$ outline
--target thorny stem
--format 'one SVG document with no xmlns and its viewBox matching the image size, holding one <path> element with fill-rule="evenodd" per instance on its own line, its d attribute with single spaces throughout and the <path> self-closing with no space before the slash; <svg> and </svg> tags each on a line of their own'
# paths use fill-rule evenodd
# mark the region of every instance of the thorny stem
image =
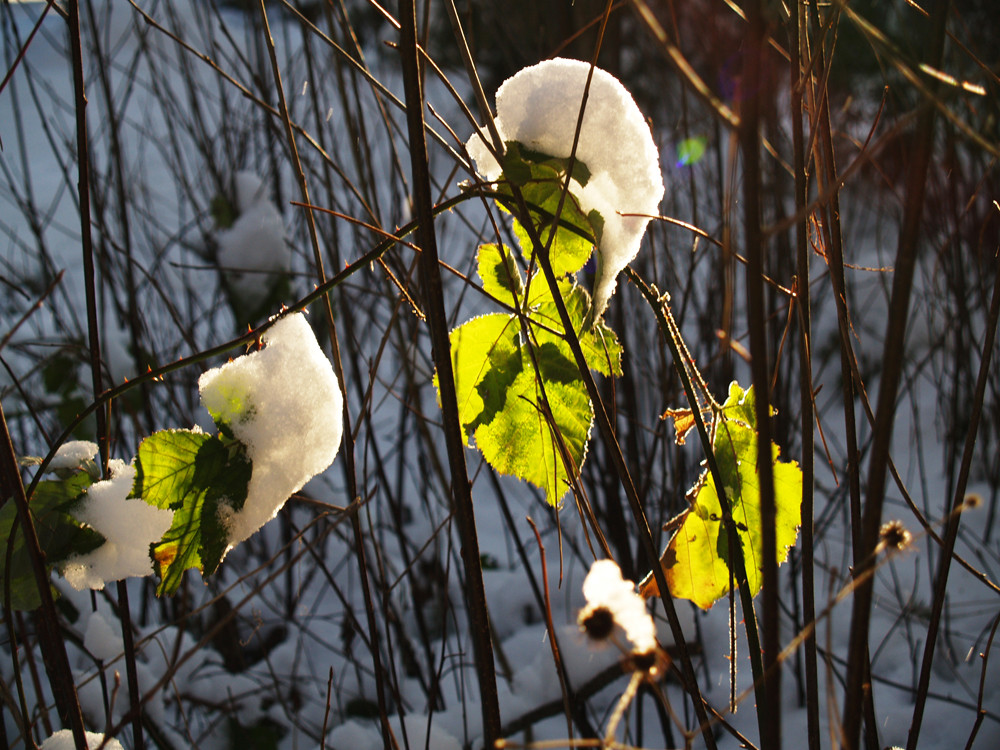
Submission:
<svg viewBox="0 0 1000 750">
<path fill-rule="evenodd" d="M 167 375 L 197 363 L 209 360 L 255 341 L 267 330 L 286 315 L 301 311 L 326 295 L 356 273 L 367 268 L 396 244 L 402 244 L 418 250 L 417 246 L 407 242 L 405 238 L 416 232 L 421 220 L 417 219 L 390 233 L 371 227 L 386 238 L 309 293 L 288 306 L 280 313 L 241 335 L 214 347 L 200 351 L 171 363 L 150 369 L 135 378 L 102 392 L 73 419 L 51 445 L 49 452 L 40 463 L 38 472 L 27 489 L 29 497 L 58 449 L 73 433 L 83 421 L 102 407 L 142 384 L 163 379 Z M 481 196 L 510 202 L 509 196 L 475 188 L 432 206 L 432 217 L 447 212 L 466 201 Z M 331 211 L 313 206 L 308 206 L 313 210 Z M 532 210 L 538 212 L 538 208 L 532 205 Z M 564 228 L 574 229 L 568 224 Z"/>
<path fill-rule="evenodd" d="M 677 350 L 678 356 L 675 360 L 679 366 L 683 367 L 692 384 L 692 391 L 698 397 L 703 398 L 714 416 L 722 412 L 722 406 L 715 398 L 703 377 L 681 334 L 680 330 L 669 304 L 669 294 L 664 292 L 659 299 L 661 312 L 665 323 L 666 331 Z"/>
<path fill-rule="evenodd" d="M 223 343 L 146 372 L 133 379 L 104 391 L 74 418 L 52 444 L 49 451 L 40 464 L 38 472 L 27 489 L 29 497 L 58 449 L 73 433 L 84 420 L 111 401 L 144 383 L 161 380 L 167 375 L 197 363 L 209 360 L 256 341 L 262 334 L 286 315 L 301 311 L 330 292 L 334 288 L 342 284 L 355 273 L 366 268 L 397 243 L 409 244 L 403 239 L 418 230 L 419 222 L 415 220 L 397 230 L 375 246 L 311 292 L 287 307 L 284 311 L 243 334 Z M 439 204 L 433 208 L 433 215 L 438 215 L 473 197 L 472 193 L 463 193 Z"/>
</svg>

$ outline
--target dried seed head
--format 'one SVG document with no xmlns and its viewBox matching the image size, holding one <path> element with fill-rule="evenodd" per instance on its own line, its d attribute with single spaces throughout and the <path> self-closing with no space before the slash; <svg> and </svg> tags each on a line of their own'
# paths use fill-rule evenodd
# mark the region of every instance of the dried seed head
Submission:
<svg viewBox="0 0 1000 750">
<path fill-rule="evenodd" d="M 589 639 L 598 643 L 602 643 L 611 637 L 615 627 L 614 615 L 606 606 L 589 606 L 580 611 L 578 623 Z"/>
<path fill-rule="evenodd" d="M 632 671 L 642 672 L 647 679 L 654 681 L 662 677 L 669 668 L 671 663 L 671 657 L 659 646 L 644 652 L 634 652 L 630 654 L 625 664 L 626 668 Z"/>
<path fill-rule="evenodd" d="M 983 497 L 977 493 L 968 493 L 963 500 L 962 511 L 980 508 L 983 503 Z"/>
<path fill-rule="evenodd" d="M 912 536 L 902 523 L 901 521 L 895 520 L 883 524 L 880 530 L 880 539 L 883 546 L 888 549 L 895 551 L 900 551 L 909 546 L 912 540 Z"/>
</svg>

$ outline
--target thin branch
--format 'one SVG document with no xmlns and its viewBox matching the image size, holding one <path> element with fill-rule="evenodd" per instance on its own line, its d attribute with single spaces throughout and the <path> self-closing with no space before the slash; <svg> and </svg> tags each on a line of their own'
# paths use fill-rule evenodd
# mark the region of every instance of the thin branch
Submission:
<svg viewBox="0 0 1000 750">
<path fill-rule="evenodd" d="M 472 497 L 465 461 L 465 449 L 458 409 L 447 322 L 438 259 L 426 143 L 415 9 L 414 0 L 399 0 L 401 30 L 400 49 L 404 83 L 415 210 L 419 221 L 417 237 L 421 249 L 419 269 L 426 313 L 430 330 L 433 357 L 437 371 L 451 479 L 451 494 L 462 543 L 461 554 L 464 566 L 468 613 L 480 690 L 484 746 L 490 748 L 502 736 L 495 668 Z"/>
</svg>

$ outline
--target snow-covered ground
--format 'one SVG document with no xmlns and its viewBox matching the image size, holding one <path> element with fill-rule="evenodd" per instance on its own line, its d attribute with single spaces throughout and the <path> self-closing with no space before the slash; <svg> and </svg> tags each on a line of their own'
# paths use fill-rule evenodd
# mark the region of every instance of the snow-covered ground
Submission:
<svg viewBox="0 0 1000 750">
<path fill-rule="evenodd" d="M 267 315 L 311 289 L 317 279 L 294 176 L 280 118 L 263 114 L 259 101 L 277 104 L 259 28 L 240 12 L 191 1 L 137 3 L 218 66 L 188 55 L 123 2 L 93 3 L 98 27 L 86 31 L 109 58 L 110 110 L 95 66 L 88 65 L 89 123 L 100 196 L 94 222 L 103 291 L 99 303 L 111 382 L 227 341 L 250 324 L 226 299 L 258 278 L 285 283 L 266 290 Z M 236 747 L 252 732 L 263 747 L 361 749 L 382 747 L 368 617 L 351 524 L 340 511 L 350 503 L 344 454 L 273 522 L 232 552 L 206 586 L 194 572 L 174 601 L 153 601 L 148 583 L 130 583 L 149 744 L 210 750 Z M 481 742 L 480 702 L 465 614 L 458 545 L 439 471 L 437 427 L 427 337 L 417 338 L 413 315 L 379 268 L 353 276 L 335 308 L 342 344 L 358 367 L 344 365 L 363 505 L 361 514 L 393 730 L 403 746 L 449 750 Z M 69 420 L 52 403 L 87 397 L 86 320 L 75 183 L 73 96 L 61 19 L 52 11 L 0 99 L 0 231 L 5 292 L 0 337 L 5 335 L 61 269 L 64 279 L 1 351 L 9 370 L 0 375 L 5 412 L 26 453 L 45 453 L 48 445 L 12 387 L 16 376 L 46 408 L 39 418 L 51 438 Z M 551 641 L 555 638 L 573 690 L 586 694 L 588 722 L 602 732 L 629 679 L 613 672 L 621 653 L 589 644 L 576 623 L 591 557 L 580 517 L 570 503 L 557 514 L 517 481 L 491 483 L 476 453 L 468 453 L 496 652 L 502 719 L 517 741 L 557 740 L 569 736 Z M 273 8 L 272 24 L 290 108 L 314 143 L 300 142 L 314 203 L 392 230 L 410 220 L 402 115 L 366 82 L 335 66 L 327 46 Z M 835 747 L 852 600 L 834 601 L 849 579 L 850 540 L 834 308 L 828 292 L 818 294 L 813 313 L 817 406 L 837 477 L 818 452 L 816 489 L 819 682 L 824 746 Z M 973 747 L 1000 747 L 1000 666 L 987 656 L 1000 604 L 995 591 L 955 564 L 919 747 L 965 746 L 981 704 L 985 714 Z M 880 744 L 906 745 L 938 554 L 890 484 L 885 516 L 900 519 L 915 535 L 914 544 L 878 568 L 870 643 Z M 916 503 L 936 522 L 951 498 L 948 465 L 963 436 L 947 435 L 942 416 L 947 352 L 935 345 L 947 326 L 931 302 L 941 292 L 930 261 L 918 276 L 911 343 L 915 354 L 894 429 L 893 460 Z M 90 731 L 118 725 L 128 708 L 119 619 L 109 594 L 93 597 L 53 578 L 63 600 L 72 668 Z M 725 600 L 704 613 L 678 601 L 704 695 L 730 725 L 755 742 L 758 735 L 745 641 L 739 633 L 736 693 L 745 700 L 730 714 L 729 614 Z M 198 405 L 197 375 L 219 359 L 179 373 L 146 394 L 155 424 L 138 404 L 122 400 L 114 456 L 133 456 L 139 437 L 153 430 L 212 424 Z M 856 341 L 869 395 L 876 398 L 889 273 L 852 269 L 848 278 L 857 315 Z M 661 685 L 680 726 L 663 719 L 649 695 L 641 694 L 621 723 L 618 737 L 647 748 L 680 747 L 697 721 L 675 680 Z M 964 517 L 958 552 L 992 581 L 1000 580 L 1000 537 L 986 528 L 991 456 L 982 454 L 973 489 L 987 501 Z M 850 246 L 850 262 L 862 268 L 891 266 L 895 235 L 877 219 L 879 207 L 857 199 L 844 205 L 844 226 L 875 226 L 867 241 Z M 440 217 L 443 260 L 471 276 L 477 235 L 492 236 L 481 211 L 471 208 Z M 319 216 L 328 275 L 371 248 L 381 237 Z M 784 671 L 782 717 L 785 748 L 805 746 L 806 712 L 800 701 L 798 653 Z M 661 149 L 668 201 L 660 210 L 686 220 L 688 170 L 666 155 L 674 137 L 664 122 L 653 135 Z M 37 741 L 46 739 L 52 699 L 43 673 L 37 683 L 23 651 L 18 656 Z M 387 88 L 401 96 L 396 55 L 373 38 L 361 40 L 366 61 Z M 472 132 L 443 86 L 429 73 L 427 99 L 456 131 L 455 150 Z M 43 5 L 1 8 L 7 66 L 13 62 L 12 29 L 25 39 Z M 449 197 L 469 175 L 440 145 L 431 145 L 438 191 Z M 457 282 L 447 288 L 457 324 L 482 303 Z M 654 323 L 634 289 L 619 288 L 614 303 L 632 306 L 651 337 Z M 795 595 L 785 566 L 785 643 L 794 638 Z M 671 238 L 679 256 L 691 236 L 658 226 L 645 251 Z M 626 364 L 640 378 L 656 355 L 636 346 Z M 4 727 L 12 747 L 17 740 L 16 703 L 6 702 Z M 12 657 L 0 658 L 0 680 L 16 696 Z M 389 261 L 403 283 L 413 256 L 403 249 Z M 539 595 L 547 580 L 554 633 L 549 633 Z M 660 643 L 672 643 L 659 606 L 653 606 Z M 536 519 L 546 551 L 546 567 L 525 516 Z M 382 335 L 397 324 L 401 335 L 383 358 Z M 664 403 L 638 418 L 655 432 Z M 52 362 L 68 362 L 49 384 L 41 372 Z M 115 173 L 113 129 L 120 139 L 122 173 Z M 543 706 L 552 706 L 525 729 L 517 722 Z M 861 406 L 857 406 L 862 445 L 871 437 Z M 344 309 L 356 311 L 358 331 L 339 317 Z M 730 733 L 718 731 L 719 747 L 738 747 Z M 698 335 L 693 312 L 683 324 L 688 337 Z M 687 446 L 688 466 L 699 462 L 698 445 Z M 114 196 L 128 196 L 125 222 Z M 970 314 L 981 332 L 984 308 Z M 974 374 L 980 357 L 964 353 Z M 319 303 L 310 319 L 321 329 Z M 693 254 L 674 264 L 700 263 Z M 246 88 L 224 81 L 219 69 Z"/>
</svg>

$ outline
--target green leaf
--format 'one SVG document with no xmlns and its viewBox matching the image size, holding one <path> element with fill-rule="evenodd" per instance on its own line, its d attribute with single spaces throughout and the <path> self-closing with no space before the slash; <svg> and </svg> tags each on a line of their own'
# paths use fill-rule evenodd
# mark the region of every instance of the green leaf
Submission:
<svg viewBox="0 0 1000 750">
<path fill-rule="evenodd" d="M 459 413 L 466 441 L 474 440 L 488 463 L 498 472 L 523 479 L 544 490 L 548 502 L 557 506 L 570 484 L 570 471 L 577 476 L 585 456 L 593 415 L 590 400 L 571 351 L 563 336 L 563 329 L 554 300 L 543 277 L 535 275 L 523 300 L 529 335 L 525 337 L 518 317 L 497 313 L 475 318 L 451 331 L 450 339 Z M 621 374 L 621 348 L 614 333 L 602 324 L 579 337 L 590 367 L 606 375 Z M 587 291 L 565 279 L 557 285 L 574 327 L 579 330 L 590 304 Z"/>
<path fill-rule="evenodd" d="M 234 224 L 237 216 L 237 211 L 233 204 L 225 194 L 220 193 L 216 195 L 210 200 L 209 211 L 215 222 L 216 226 L 221 229 L 228 229 Z"/>
<path fill-rule="evenodd" d="M 605 220 L 601 213 L 596 209 L 592 209 L 588 212 L 587 217 L 593 229 L 595 239 L 597 244 L 600 244 L 603 234 Z"/>
<path fill-rule="evenodd" d="M 583 322 L 591 305 L 589 293 L 582 287 L 564 279 L 558 282 L 558 288 L 590 368 L 606 376 L 622 376 L 621 361 L 622 349 L 614 332 L 601 321 L 588 331 L 582 332 Z M 539 274 L 533 281 L 528 301 L 531 319 L 561 333 L 563 329 L 556 304 L 544 279 Z M 562 338 L 538 327 L 535 334 L 540 342 L 555 341 L 562 343 Z"/>
<path fill-rule="evenodd" d="M 755 396 L 752 386 L 745 391 L 734 380 L 730 385 L 726 401 L 722 404 L 722 410 L 725 420 L 738 422 L 752 430 L 756 430 L 756 415 Z M 775 412 L 772 407 L 772 414 Z"/>
<path fill-rule="evenodd" d="M 548 341 L 534 350 L 538 366 L 537 376 L 531 363 L 523 361 L 530 356 L 526 346 L 521 349 L 522 367 L 503 395 L 503 409 L 498 409 L 492 420 L 478 428 L 475 434 L 477 445 L 488 463 L 498 472 L 524 479 L 544 490 L 547 502 L 554 506 L 558 505 L 569 486 L 569 473 L 562 452 L 562 445 L 574 474 L 578 475 L 585 456 L 593 415 L 590 400 L 574 363 L 560 346 Z"/>
<path fill-rule="evenodd" d="M 502 370 L 517 350 L 516 338 L 518 327 L 516 318 L 501 314 L 491 314 L 475 318 L 454 329 L 450 335 L 452 363 L 459 414 L 467 444 L 471 444 L 471 437 L 483 419 L 483 413 L 489 400 L 491 410 L 487 415 L 487 420 L 502 406 L 507 379 Z"/>
<path fill-rule="evenodd" d="M 281 740 L 287 732 L 285 727 L 268 717 L 261 718 L 252 724 L 246 725 L 241 724 L 238 718 L 234 716 L 227 719 L 229 727 L 229 750 L 277 750 L 281 744 Z"/>
<path fill-rule="evenodd" d="M 691 492 L 692 507 L 675 520 L 679 526 L 664 552 L 660 562 L 672 596 L 689 599 L 705 610 L 728 593 L 730 580 L 729 534 L 723 522 L 721 505 L 717 488 L 710 472 L 705 471 Z M 713 449 L 737 531 L 734 542 L 741 545 L 751 595 L 756 595 L 762 586 L 763 547 L 759 481 L 757 473 L 757 436 L 752 387 L 745 392 L 734 382 L 722 410 L 722 417 L 716 426 Z M 786 559 L 788 551 L 795 544 L 801 519 L 801 471 L 796 463 L 779 461 L 779 448 L 772 443 L 772 458 L 775 489 L 777 546 L 776 561 L 780 564 Z M 643 596 L 658 596 L 658 587 L 650 574 L 641 585 Z"/>
<path fill-rule="evenodd" d="M 215 572 L 228 547 L 228 534 L 224 524 L 224 516 L 242 509 L 252 472 L 252 465 L 242 444 L 200 432 L 181 430 L 163 430 L 142 441 L 136 461 L 137 475 L 132 494 L 157 507 L 174 509 L 173 523 L 160 542 L 154 545 L 152 553 L 160 580 L 156 595 L 173 594 L 180 584 L 185 570 L 196 567 L 207 576 Z"/>
<path fill-rule="evenodd" d="M 584 266 L 592 253 L 594 244 L 594 232 L 589 220 L 585 219 L 572 196 L 567 196 L 554 239 L 549 246 L 550 262 L 556 277 L 576 273 Z M 558 206 L 558 189 L 551 189 L 543 184 L 533 183 L 521 191 L 529 205 L 547 205 L 542 213 L 532 211 L 531 215 L 541 244 L 546 245 L 552 232 L 552 219 Z M 526 230 L 518 220 L 513 221 L 513 231 L 525 258 L 530 259 L 534 254 L 534 247 Z"/>
<path fill-rule="evenodd" d="M 535 176 L 535 169 L 542 167 L 555 173 L 565 175 L 569 169 L 569 159 L 556 157 L 528 148 L 516 141 L 509 141 L 505 143 L 506 151 L 504 157 L 503 171 L 505 178 L 518 185 L 523 185 Z M 589 168 L 580 159 L 575 159 L 572 174 L 581 187 L 588 183 L 591 175 Z"/>
<path fill-rule="evenodd" d="M 505 179 L 518 186 L 522 186 L 528 182 L 532 176 L 532 171 L 531 164 L 522 156 L 521 151 L 520 144 L 516 142 L 507 142 L 506 149 L 503 160 L 503 175 Z"/>
<path fill-rule="evenodd" d="M 524 292 L 524 282 L 519 269 L 515 260 L 506 246 L 491 244 L 484 244 L 479 247 L 477 257 L 477 267 L 478 273 L 483 283 L 483 289 L 492 296 L 506 303 L 512 304 L 515 293 L 519 299 Z"/>
<path fill-rule="evenodd" d="M 93 481 L 86 471 L 77 471 L 64 480 L 40 481 L 28 503 L 41 549 L 45 552 L 47 572 L 52 566 L 73 556 L 88 554 L 106 541 L 101 534 L 78 521 L 71 515 L 71 511 L 84 499 L 86 489 Z M 6 574 L 6 553 L 13 526 L 17 524 L 11 551 L 11 607 L 17 610 L 31 610 L 40 606 L 41 602 L 20 524 L 16 521 L 17 511 L 13 499 L 8 499 L 0 511 L 0 600 L 3 600 L 3 581 Z"/>
<path fill-rule="evenodd" d="M 595 239 L 603 228 L 603 218 L 596 210 L 585 216 L 572 192 L 563 197 L 569 160 L 550 156 L 529 150 L 516 142 L 508 142 L 504 163 L 504 180 L 497 184 L 499 191 L 509 196 L 514 194 L 509 184 L 518 185 L 529 208 L 532 223 L 543 245 L 549 244 L 555 217 L 562 201 L 562 207 L 550 246 L 550 261 L 557 276 L 574 273 L 583 267 L 593 250 Z M 525 258 L 531 258 L 534 252 L 528 233 L 520 221 L 514 220 L 514 232 Z M 590 170 L 578 160 L 574 163 L 573 176 L 582 187 L 589 180 Z"/>
</svg>

